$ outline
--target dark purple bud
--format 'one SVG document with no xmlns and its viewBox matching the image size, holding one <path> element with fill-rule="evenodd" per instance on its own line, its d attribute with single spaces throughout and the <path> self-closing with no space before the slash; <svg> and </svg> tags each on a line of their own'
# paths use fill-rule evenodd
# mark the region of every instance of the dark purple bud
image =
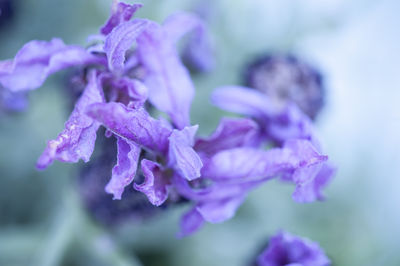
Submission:
<svg viewBox="0 0 400 266">
<path fill-rule="evenodd" d="M 300 109 L 312 119 L 315 119 L 323 106 L 324 102 L 324 89 L 322 76 L 320 72 L 308 64 L 294 56 L 290 55 L 278 55 L 270 54 L 257 59 L 248 65 L 245 71 L 245 85 L 263 92 L 278 105 L 285 104 L 290 101 L 296 103 Z"/>
<path fill-rule="evenodd" d="M 0 27 L 4 25 L 12 19 L 14 14 L 14 2 L 15 4 L 16 0 L 0 0 Z"/>
</svg>

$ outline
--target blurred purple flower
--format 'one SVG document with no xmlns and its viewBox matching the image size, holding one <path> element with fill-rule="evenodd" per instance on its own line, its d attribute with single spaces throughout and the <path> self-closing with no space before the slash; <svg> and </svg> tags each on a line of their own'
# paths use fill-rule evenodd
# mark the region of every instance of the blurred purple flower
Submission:
<svg viewBox="0 0 400 266">
<path fill-rule="evenodd" d="M 309 64 L 292 55 L 285 55 L 271 54 L 258 58 L 247 66 L 245 70 L 245 82 L 246 86 L 253 88 L 267 95 L 271 101 L 277 104 L 286 104 L 289 102 L 293 102 L 309 117 L 314 120 L 324 105 L 325 90 L 321 73 Z"/>
<path fill-rule="evenodd" d="M 304 266 L 328 266 L 332 263 L 318 244 L 307 239 L 298 237 L 286 232 L 280 232 L 269 239 L 268 247 L 258 256 L 257 263 L 258 266 Z"/>
<path fill-rule="evenodd" d="M 55 160 L 67 162 L 89 161 L 94 149 L 98 128 L 102 125 L 106 128 L 105 135 L 109 137 L 114 135 L 117 142 L 116 163 L 111 172 L 111 179 L 105 187 L 106 192 L 112 194 L 114 199 L 121 199 L 128 184 L 143 193 L 153 205 L 160 206 L 170 199 L 186 199 L 192 202 L 193 207 L 181 220 L 181 235 L 187 235 L 196 231 L 204 222 L 219 223 L 233 217 L 250 190 L 273 178 L 278 178 L 295 184 L 294 199 L 299 202 L 307 202 L 322 198 L 321 190 L 331 178 L 333 171 L 326 163 L 328 157 L 321 154 L 311 120 L 294 105 L 276 106 L 262 93 L 242 87 L 227 87 L 217 90 L 213 95 L 213 101 L 221 108 L 248 116 L 248 118 L 223 119 L 214 133 L 208 138 L 196 138 L 198 126 L 190 124 L 190 108 L 194 93 L 194 85 L 178 54 L 176 43 L 182 36 L 191 31 L 201 39 L 205 31 L 204 25 L 196 16 L 186 13 L 173 14 L 161 25 L 146 19 L 130 19 L 141 5 L 130 5 L 114 2 L 110 18 L 100 30 L 101 34 L 92 37 L 97 43 L 87 49 L 66 45 L 57 38 L 49 42 L 33 41 L 27 44 L 19 51 L 14 59 L 0 62 L 0 84 L 12 92 L 22 92 L 40 87 L 49 75 L 62 69 L 73 66 L 83 66 L 85 74 L 80 76 L 80 84 L 86 84 L 63 130 L 55 140 L 50 140 L 36 166 L 41 169 L 48 167 Z M 168 115 L 169 121 L 152 117 L 148 103 Z M 265 143 L 273 143 L 278 146 L 267 151 L 263 148 Z M 136 177 L 144 177 L 138 181 Z"/>
</svg>

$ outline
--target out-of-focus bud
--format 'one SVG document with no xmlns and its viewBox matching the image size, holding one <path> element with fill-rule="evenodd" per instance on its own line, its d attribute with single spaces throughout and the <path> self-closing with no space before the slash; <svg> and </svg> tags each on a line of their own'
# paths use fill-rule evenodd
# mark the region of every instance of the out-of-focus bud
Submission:
<svg viewBox="0 0 400 266">
<path fill-rule="evenodd" d="M 0 27 L 4 25 L 13 18 L 14 12 L 14 5 L 16 1 L 17 0 L 0 0 Z"/>
<path fill-rule="evenodd" d="M 323 81 L 321 73 L 311 66 L 294 56 L 290 55 L 275 55 L 271 54 L 258 58 L 246 67 L 244 77 L 246 86 L 262 91 L 266 94 L 277 104 L 285 104 L 289 101 L 296 103 L 303 112 L 308 115 L 311 119 L 315 119 L 324 104 L 324 90 Z"/>
</svg>

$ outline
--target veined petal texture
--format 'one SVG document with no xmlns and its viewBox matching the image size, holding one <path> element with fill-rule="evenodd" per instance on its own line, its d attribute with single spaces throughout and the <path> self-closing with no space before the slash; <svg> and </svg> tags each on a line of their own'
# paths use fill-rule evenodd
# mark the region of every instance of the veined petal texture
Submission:
<svg viewBox="0 0 400 266">
<path fill-rule="evenodd" d="M 87 163 L 93 151 L 96 138 L 96 133 L 100 124 L 92 119 L 92 118 L 86 115 L 86 107 L 94 103 L 99 103 L 104 102 L 103 92 L 98 80 L 96 71 L 91 71 L 88 75 L 88 83 L 83 93 L 76 104 L 74 109 L 65 125 L 65 129 L 61 132 L 55 140 L 49 141 L 45 150 L 38 160 L 37 167 L 41 169 L 45 168 L 52 163 L 54 159 L 66 162 L 76 162 L 81 159 Z"/>
<path fill-rule="evenodd" d="M 160 153 L 167 154 L 169 141 L 168 138 L 172 133 L 171 129 L 167 128 L 161 120 L 157 120 L 153 118 L 142 108 L 136 109 L 130 108 L 120 103 L 111 102 L 109 103 L 104 103 L 94 104 L 88 107 L 87 114 L 94 119 L 98 121 L 115 134 L 128 140 L 130 140 L 141 146 Z"/>
<path fill-rule="evenodd" d="M 14 59 L 0 62 L 0 84 L 11 91 L 17 91 L 32 90 L 41 86 L 49 75 L 53 73 L 69 67 L 82 65 L 95 64 L 105 64 L 105 58 L 91 54 L 81 47 L 65 45 L 60 39 L 54 38 L 50 42 L 42 41 L 31 41 L 24 45 L 18 52 Z"/>
<path fill-rule="evenodd" d="M 105 35 L 108 35 L 115 27 L 124 22 L 129 21 L 137 10 L 142 7 L 142 4 L 134 4 L 132 5 L 121 2 L 114 1 L 112 7 L 112 12 L 109 18 L 105 24 L 101 27 L 100 32 Z"/>
<path fill-rule="evenodd" d="M 125 187 L 132 183 L 136 174 L 140 152 L 141 150 L 139 146 L 133 142 L 130 141 L 117 136 L 117 164 L 113 167 L 112 171 L 112 175 L 111 179 L 105 188 L 106 192 L 114 195 L 114 199 L 121 199 L 121 197 Z"/>
<path fill-rule="evenodd" d="M 156 108 L 168 114 L 174 124 L 178 129 L 182 129 L 186 126 L 190 125 L 190 118 L 189 116 L 191 103 L 194 95 L 194 87 L 188 71 L 181 62 L 173 40 L 169 39 L 167 32 L 160 24 L 152 23 L 137 39 L 138 45 L 138 53 L 140 61 L 146 70 L 146 76 L 144 81 L 149 89 L 149 100 Z"/>
</svg>

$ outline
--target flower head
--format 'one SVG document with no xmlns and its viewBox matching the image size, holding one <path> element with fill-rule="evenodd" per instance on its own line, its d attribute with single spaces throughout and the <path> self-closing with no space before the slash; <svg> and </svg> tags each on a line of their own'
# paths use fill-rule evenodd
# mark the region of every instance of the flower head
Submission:
<svg viewBox="0 0 400 266">
<path fill-rule="evenodd" d="M 271 55 L 267 55 L 257 59 L 248 65 L 245 71 L 245 82 L 246 86 L 256 89 L 264 93 L 276 104 L 285 104 L 288 102 L 293 102 L 308 116 L 314 120 L 323 106 L 325 92 L 321 73 L 307 63 L 292 55 Z"/>
<path fill-rule="evenodd" d="M 298 266 L 327 266 L 331 265 L 329 258 L 325 254 L 324 252 L 318 244 L 307 239 L 296 236 L 283 231 L 270 238 L 268 246 L 258 257 L 257 262 L 257 266 Z"/>
<path fill-rule="evenodd" d="M 85 86 L 63 130 L 56 139 L 50 141 L 36 164 L 39 169 L 47 168 L 54 160 L 75 163 L 81 159 L 85 162 L 89 161 L 94 150 L 99 127 L 106 127 L 105 137 L 113 136 L 117 143 L 116 162 L 110 173 L 111 177 L 104 190 L 118 200 L 124 199 L 128 186 L 144 194 L 152 205 L 160 206 L 170 199 L 186 199 L 192 203 L 192 209 L 183 216 L 181 223 L 181 236 L 193 233 L 206 221 L 213 223 L 222 222 L 232 217 L 247 195 L 249 191 L 271 179 L 278 178 L 295 184 L 294 200 L 301 202 L 307 202 L 322 198 L 321 190 L 331 178 L 333 172 L 326 162 L 328 157 L 321 153 L 311 120 L 294 105 L 280 106 L 268 105 L 268 97 L 257 91 L 239 87 L 227 87 L 217 90 L 213 95 L 213 102 L 227 110 L 244 114 L 244 118 L 224 118 L 211 136 L 202 139 L 196 135 L 198 126 L 190 123 L 190 109 L 195 89 L 188 71 L 183 64 L 176 47 L 178 40 L 189 32 L 194 32 L 196 38 L 204 38 L 205 26 L 198 17 L 188 13 L 178 13 L 167 18 L 162 25 L 146 19 L 131 18 L 140 6 L 114 2 L 110 18 L 101 29 L 99 35 L 91 36 L 97 43 L 86 49 L 76 46 L 65 45 L 60 39 L 54 39 L 49 42 L 31 41 L 18 52 L 14 59 L 0 62 L 0 85 L 14 93 L 32 90 L 42 85 L 51 73 L 73 66 L 84 67 L 84 74 L 78 77 Z M 153 108 L 165 113 L 169 119 L 157 118 L 152 115 Z M 277 145 L 268 151 L 263 148 L 267 142 Z"/>
</svg>

